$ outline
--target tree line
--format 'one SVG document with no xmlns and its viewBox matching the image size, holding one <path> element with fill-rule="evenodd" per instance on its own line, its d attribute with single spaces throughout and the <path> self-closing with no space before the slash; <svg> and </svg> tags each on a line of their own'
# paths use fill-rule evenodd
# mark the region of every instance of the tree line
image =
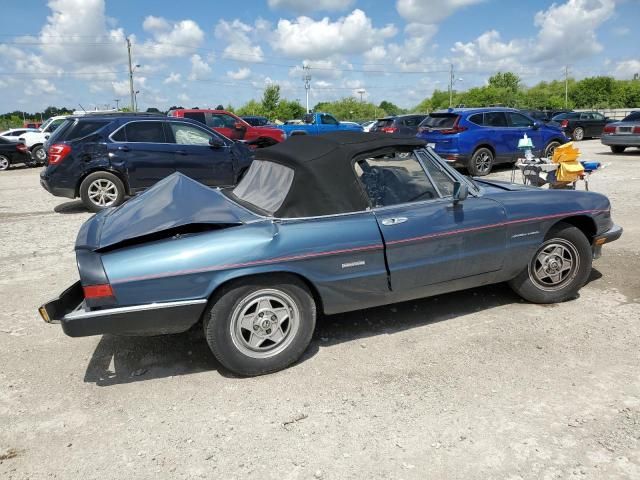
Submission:
<svg viewBox="0 0 640 480">
<path fill-rule="evenodd" d="M 450 104 L 454 106 L 478 107 L 494 105 L 532 109 L 558 109 L 562 108 L 583 109 L 640 108 L 640 80 L 619 80 L 606 76 L 589 77 L 578 81 L 571 79 L 564 81 L 543 81 L 531 87 L 526 87 L 519 76 L 511 72 L 499 72 L 489 78 L 486 85 L 462 91 L 450 91 L 437 90 L 412 108 L 401 108 L 386 100 L 377 105 L 373 103 L 359 100 L 351 96 L 334 101 L 317 103 L 312 110 L 332 113 L 341 120 L 359 121 L 393 115 L 416 112 L 427 113 L 435 110 L 448 108 Z M 281 98 L 280 85 L 272 84 L 265 88 L 261 99 L 249 101 L 238 108 L 228 105 L 224 108 L 239 115 L 257 115 L 280 121 L 302 118 L 306 110 L 299 101 Z M 37 121 L 53 116 L 73 113 L 71 109 L 50 106 L 41 112 L 30 113 L 19 111 L 10 112 L 0 115 L 0 125 L 6 127 L 22 125 L 23 119 Z M 148 112 L 165 113 L 156 108 L 148 108 Z M 182 108 L 173 105 L 170 109 Z"/>
</svg>

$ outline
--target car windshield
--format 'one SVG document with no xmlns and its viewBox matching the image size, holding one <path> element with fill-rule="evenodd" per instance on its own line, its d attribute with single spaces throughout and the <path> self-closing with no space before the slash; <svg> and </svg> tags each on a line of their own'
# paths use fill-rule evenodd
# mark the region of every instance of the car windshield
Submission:
<svg viewBox="0 0 640 480">
<path fill-rule="evenodd" d="M 640 121 L 640 111 L 636 111 L 631 113 L 622 120 L 623 122 Z"/>
<path fill-rule="evenodd" d="M 427 127 L 433 129 L 447 129 L 452 128 L 455 122 L 458 117 L 459 116 L 455 114 L 446 113 L 442 114 L 431 114 L 421 122 L 420 127 Z"/>
<path fill-rule="evenodd" d="M 249 169 L 238 185 L 233 189 L 232 194 L 238 199 L 245 203 L 271 215 L 281 207 L 291 187 L 293 181 L 294 173 L 293 169 L 273 162 L 261 160 L 254 160 Z"/>
</svg>

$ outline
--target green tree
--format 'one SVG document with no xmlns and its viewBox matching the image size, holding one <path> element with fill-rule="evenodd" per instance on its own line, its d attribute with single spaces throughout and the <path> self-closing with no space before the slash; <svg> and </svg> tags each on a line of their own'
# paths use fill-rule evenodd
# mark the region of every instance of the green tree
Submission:
<svg viewBox="0 0 640 480">
<path fill-rule="evenodd" d="M 403 109 L 402 109 L 396 105 L 391 102 L 384 100 L 379 104 L 378 108 L 379 108 L 384 111 L 389 115 L 397 115 L 401 113 L 403 113 Z"/>
<path fill-rule="evenodd" d="M 577 82 L 569 91 L 569 95 L 573 101 L 577 108 L 607 108 L 614 104 L 623 105 L 614 98 L 614 93 L 616 82 L 612 77 L 601 76 L 586 78 Z"/>
<path fill-rule="evenodd" d="M 520 88 L 521 80 L 519 76 L 511 72 L 497 72 L 497 73 L 488 78 L 488 86 L 493 87 L 499 89 L 503 89 L 508 91 L 512 93 L 516 93 Z"/>
<path fill-rule="evenodd" d="M 269 118 L 275 118 L 277 108 L 280 101 L 280 86 L 276 84 L 271 84 L 266 87 L 264 91 L 261 103 L 264 114 Z"/>
</svg>

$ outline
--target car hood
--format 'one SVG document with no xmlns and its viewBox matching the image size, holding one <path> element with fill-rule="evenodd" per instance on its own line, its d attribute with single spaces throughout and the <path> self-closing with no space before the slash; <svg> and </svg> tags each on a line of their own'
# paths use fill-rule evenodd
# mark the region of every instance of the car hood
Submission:
<svg viewBox="0 0 640 480">
<path fill-rule="evenodd" d="M 96 250 L 115 247 L 142 238 L 157 239 L 157 234 L 177 235 L 197 231 L 196 226 L 200 230 L 212 229 L 239 225 L 261 218 L 231 201 L 218 189 L 212 189 L 180 173 L 174 173 L 149 189 L 118 207 L 107 209 L 95 215 L 81 227 L 76 242 L 76 249 L 89 249 Z"/>
</svg>

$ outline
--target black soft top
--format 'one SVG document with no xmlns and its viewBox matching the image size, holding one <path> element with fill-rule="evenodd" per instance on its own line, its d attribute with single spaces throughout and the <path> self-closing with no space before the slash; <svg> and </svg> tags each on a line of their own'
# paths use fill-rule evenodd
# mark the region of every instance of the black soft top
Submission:
<svg viewBox="0 0 640 480">
<path fill-rule="evenodd" d="M 353 159 L 366 153 L 388 149 L 393 150 L 408 151 L 425 147 L 425 142 L 413 136 L 344 131 L 324 134 L 319 136 L 299 135 L 292 136 L 286 141 L 267 148 L 259 149 L 256 153 L 256 159 L 269 161 L 283 165 L 293 169 L 294 175 L 291 187 L 281 206 L 273 215 L 282 218 L 305 217 L 335 214 L 365 210 L 369 205 L 369 201 L 356 176 L 353 166 Z"/>
</svg>

